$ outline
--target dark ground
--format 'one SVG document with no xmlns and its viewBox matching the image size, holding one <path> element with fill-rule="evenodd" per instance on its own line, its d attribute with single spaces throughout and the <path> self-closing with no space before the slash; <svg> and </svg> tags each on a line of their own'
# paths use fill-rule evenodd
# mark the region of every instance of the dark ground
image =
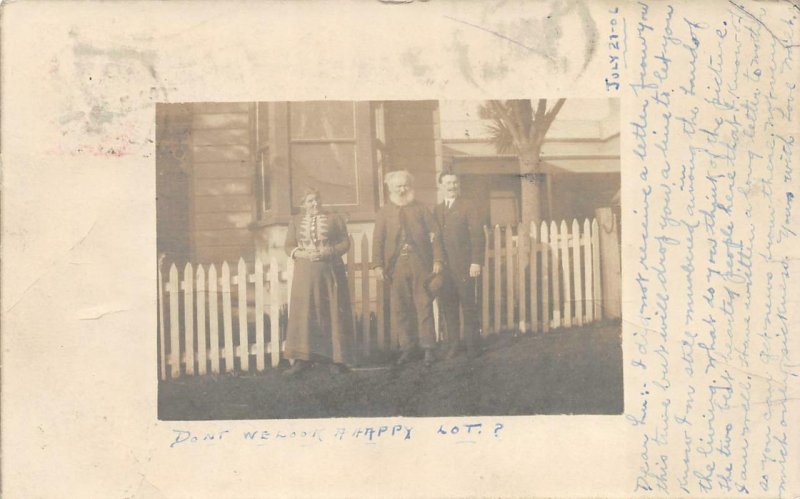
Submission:
<svg viewBox="0 0 800 499">
<path fill-rule="evenodd" d="M 418 361 L 401 368 L 355 371 L 339 375 L 331 375 L 327 366 L 319 366 L 288 379 L 280 374 L 286 369 L 270 369 L 258 375 L 237 375 L 191 376 L 159 383 L 159 420 L 211 420 L 402 416 L 418 417 L 437 416 L 568 414 L 621 414 L 623 409 L 623 394 L 621 328 L 619 323 L 607 323 L 590 327 L 561 330 L 530 336 L 515 337 L 509 334 L 494 335 L 485 342 L 485 354 L 470 363 L 463 355 L 455 359 L 440 361 L 428 370 Z"/>
</svg>

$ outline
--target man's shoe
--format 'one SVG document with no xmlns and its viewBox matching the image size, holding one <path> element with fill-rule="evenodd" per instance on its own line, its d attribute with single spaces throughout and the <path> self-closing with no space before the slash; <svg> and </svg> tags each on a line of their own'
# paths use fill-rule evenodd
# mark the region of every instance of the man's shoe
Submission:
<svg viewBox="0 0 800 499">
<path fill-rule="evenodd" d="M 330 370 L 332 374 L 337 375 L 343 374 L 349 372 L 350 369 L 344 364 L 335 363 L 330 365 Z"/>
<path fill-rule="evenodd" d="M 413 351 L 409 349 L 410 350 L 404 350 L 399 357 L 396 362 L 396 365 L 400 366 L 409 363 L 412 359 Z"/>
<path fill-rule="evenodd" d="M 310 364 L 306 361 L 297 359 L 291 368 L 283 372 L 283 375 L 291 377 L 291 376 L 295 376 L 301 372 L 307 370 Z"/>
<path fill-rule="evenodd" d="M 423 362 L 426 367 L 430 367 L 434 362 L 435 361 L 435 357 L 432 349 L 425 349 L 424 358 Z"/>
<path fill-rule="evenodd" d="M 449 360 L 449 359 L 453 359 L 457 357 L 459 353 L 460 349 L 460 347 L 459 343 L 455 342 L 447 349 L 447 350 L 445 358 Z"/>
</svg>

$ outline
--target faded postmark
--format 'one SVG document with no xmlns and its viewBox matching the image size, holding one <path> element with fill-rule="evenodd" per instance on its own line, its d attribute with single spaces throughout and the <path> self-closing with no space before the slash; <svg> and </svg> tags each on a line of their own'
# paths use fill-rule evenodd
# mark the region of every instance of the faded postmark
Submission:
<svg viewBox="0 0 800 499">
<path fill-rule="evenodd" d="M 539 65 L 550 74 L 559 74 L 573 80 L 581 76 L 595 56 L 599 30 L 589 7 L 584 0 L 565 1 L 515 2 L 502 1 L 485 3 L 482 7 L 468 14 L 453 13 L 442 16 L 452 29 L 450 38 L 443 43 L 454 70 L 470 84 L 479 87 L 510 77 L 517 66 Z M 400 60 L 415 77 L 429 79 L 437 65 L 424 57 L 425 52 L 421 47 L 407 50 Z"/>
<path fill-rule="evenodd" d="M 151 130 L 141 130 L 141 113 L 150 112 L 152 103 L 168 98 L 168 90 L 159 80 L 156 67 L 157 55 L 155 50 L 138 48 L 115 42 L 94 42 L 86 40 L 74 29 L 70 34 L 71 43 L 49 61 L 48 75 L 52 83 L 66 98 L 60 100 L 60 107 L 56 114 L 57 125 L 61 135 L 60 140 L 49 152 L 55 155 L 113 157 L 136 155 L 147 157 L 151 155 Z M 141 82 L 136 92 L 131 94 L 130 87 L 118 82 Z"/>
</svg>

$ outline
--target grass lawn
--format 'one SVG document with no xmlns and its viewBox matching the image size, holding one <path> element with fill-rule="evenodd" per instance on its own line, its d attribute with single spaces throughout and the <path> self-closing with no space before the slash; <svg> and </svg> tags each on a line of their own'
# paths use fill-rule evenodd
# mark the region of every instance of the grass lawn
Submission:
<svg viewBox="0 0 800 499">
<path fill-rule="evenodd" d="M 621 339 L 621 325 L 617 322 L 516 337 L 510 334 L 494 335 L 485 340 L 485 354 L 471 362 L 463 356 L 438 362 L 428 369 L 419 361 L 397 368 L 358 370 L 333 376 L 326 366 L 318 366 L 293 378 L 282 376 L 283 367 L 251 375 L 225 375 L 189 376 L 159 383 L 159 418 L 163 420 L 214 420 L 402 416 L 412 417 L 443 416 L 566 414 L 620 414 L 623 410 L 623 389 Z"/>
</svg>

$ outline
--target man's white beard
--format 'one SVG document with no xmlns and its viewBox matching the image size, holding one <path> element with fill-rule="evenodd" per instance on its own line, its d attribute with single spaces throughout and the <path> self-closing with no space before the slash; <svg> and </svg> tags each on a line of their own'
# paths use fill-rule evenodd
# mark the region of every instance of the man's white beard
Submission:
<svg viewBox="0 0 800 499">
<path fill-rule="evenodd" d="M 390 193 L 390 199 L 392 203 L 400 207 L 405 206 L 411 203 L 414 199 L 414 190 L 409 190 L 404 194 Z"/>
</svg>

